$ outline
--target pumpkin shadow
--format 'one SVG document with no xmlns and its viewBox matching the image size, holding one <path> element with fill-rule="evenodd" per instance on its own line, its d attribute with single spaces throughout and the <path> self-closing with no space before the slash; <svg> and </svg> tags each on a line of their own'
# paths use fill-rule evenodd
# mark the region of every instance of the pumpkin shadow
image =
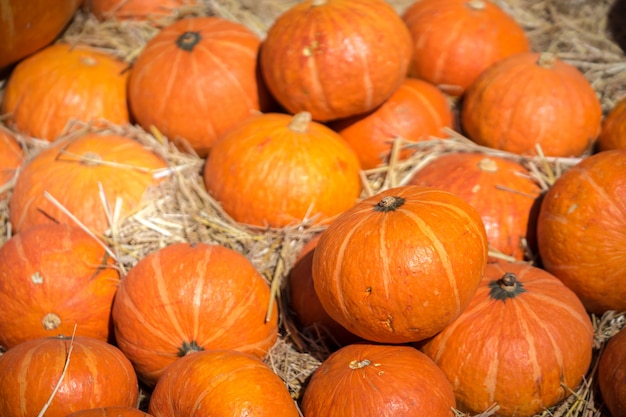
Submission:
<svg viewBox="0 0 626 417">
<path fill-rule="evenodd" d="M 611 37 L 624 52 L 626 52 L 626 0 L 615 0 L 608 13 L 607 20 L 608 30 Z"/>
</svg>

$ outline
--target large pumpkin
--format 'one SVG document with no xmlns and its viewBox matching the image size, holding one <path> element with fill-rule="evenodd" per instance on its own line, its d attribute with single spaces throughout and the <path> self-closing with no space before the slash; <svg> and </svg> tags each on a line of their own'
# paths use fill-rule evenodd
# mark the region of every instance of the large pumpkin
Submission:
<svg viewBox="0 0 626 417">
<path fill-rule="evenodd" d="M 601 354 L 598 366 L 597 381 L 604 403 L 613 417 L 621 417 L 626 416 L 626 328 L 623 328 L 609 340 Z"/>
<path fill-rule="evenodd" d="M 0 125 L 0 200 L 6 197 L 7 193 L 12 187 L 16 178 L 18 170 L 21 166 L 25 158 L 24 152 L 20 145 L 8 129 Z"/>
<path fill-rule="evenodd" d="M 129 81 L 129 101 L 132 114 L 140 125 L 147 130 L 154 126 L 163 134 L 179 144 L 182 139 L 188 145 L 181 145 L 182 150 L 189 146 L 202 157 L 206 156 L 217 138 L 240 121 L 260 111 L 266 111 L 270 106 L 270 99 L 261 80 L 257 67 L 257 58 L 260 41 L 256 35 L 242 24 L 217 17 L 200 17 L 182 19 L 166 27 L 150 40 L 134 62 Z"/>
<path fill-rule="evenodd" d="M 109 407 L 103 407 L 87 409 L 81 410 L 70 414 L 64 417 L 154 417 L 149 414 L 142 411 L 137 408 L 133 407 L 115 406 Z"/>
<path fill-rule="evenodd" d="M 599 151 L 614 149 L 626 149 L 626 97 L 624 97 L 610 110 L 603 122 L 600 134 L 597 141 L 597 147 Z"/>
<path fill-rule="evenodd" d="M 363 200 L 335 219 L 323 233 L 314 253 L 312 270 L 315 290 L 324 308 L 332 318 L 353 333 L 365 339 L 383 343 L 401 343 L 419 341 L 434 335 L 459 316 L 469 303 L 481 279 L 488 257 L 487 234 L 478 212 L 460 197 L 452 193 L 428 187 L 409 185 L 390 189 Z"/>
<path fill-rule="evenodd" d="M 27 163 L 20 173 L 15 185 L 10 203 L 10 220 L 15 231 L 21 231 L 36 224 L 57 222 L 72 224 L 76 224 L 72 216 L 93 232 L 102 234 L 112 226 L 110 215 L 119 206 L 120 220 L 131 214 L 140 207 L 149 189 L 159 184 L 162 180 L 155 178 L 155 173 L 167 167 L 166 161 L 131 138 L 112 134 L 98 134 L 94 133 L 60 140 L 42 151 Z M 51 196 L 56 202 L 52 201 L 47 195 Z"/>
<path fill-rule="evenodd" d="M 510 16 L 492 1 L 486 0 L 419 0 L 411 3 L 404 12 L 403 19 L 410 31 L 413 41 L 412 59 L 409 74 L 435 84 L 450 96 L 461 96 L 483 71 L 499 60 L 514 54 L 531 51 L 530 44 L 523 28 Z"/>
<path fill-rule="evenodd" d="M 90 408 L 110 406 L 119 406 L 130 407 L 136 405 L 139 393 L 137 377 L 130 362 L 119 349 L 108 343 L 88 337 L 67 337 L 59 336 L 29 340 L 8 350 L 0 358 L 0 414 L 4 417 L 31 417 L 45 414 L 41 412 L 46 405 L 45 417 L 64 417 L 73 412 Z"/>
<path fill-rule="evenodd" d="M 264 227 L 279 227 L 298 224 L 306 220 L 318 223 L 328 222 L 332 218 L 355 204 L 361 192 L 360 168 L 358 160 L 354 152 L 340 135 L 320 123 L 312 121 L 309 113 L 304 112 L 293 116 L 277 113 L 269 113 L 251 118 L 241 123 L 226 134 L 216 143 L 206 162 L 204 170 L 204 182 L 209 193 L 220 202 L 225 212 L 238 222 Z"/>
<path fill-rule="evenodd" d="M 19 63 L 11 74 L 7 82 L 0 110 L 11 115 L 7 121 L 17 130 L 30 136 L 51 141 L 64 133 L 69 123 L 74 120 L 96 123 L 103 119 L 116 124 L 126 124 L 129 120 L 127 101 L 127 65 L 114 57 L 84 45 L 71 45 L 58 43 L 50 46 L 36 53 Z"/>
<path fill-rule="evenodd" d="M 494 263 L 488 265 L 479 288 L 467 309 L 451 324 L 422 346 L 422 350 L 439 365 L 453 385 L 459 409 L 470 414 L 479 414 L 496 403 L 499 407 L 497 415 L 504 417 L 529 417 L 538 414 L 560 402 L 578 387 L 589 367 L 592 356 L 593 328 L 591 321 L 578 297 L 564 286 L 560 280 L 543 270 L 523 263 Z"/>
<path fill-rule="evenodd" d="M 206 416 L 292 417 L 298 417 L 299 413 L 284 382 L 267 365 L 257 358 L 248 354 L 231 350 L 208 350 L 189 355 L 172 364 L 159 380 L 150 397 L 149 412 L 155 417 L 186 417 L 200 413 Z"/>
<path fill-rule="evenodd" d="M 325 121 L 347 117 L 370 111 L 381 104 L 400 86 L 407 72 L 411 53 L 411 38 L 408 30 L 393 7 L 384 0 L 307 0 L 295 4 L 278 17 L 269 28 L 260 52 L 260 60 L 263 76 L 273 96 L 291 113 L 310 111 L 314 120 Z"/>
<path fill-rule="evenodd" d="M 345 417 L 349 416 L 370 417 L 403 417 L 413 416 L 452 417 L 455 400 L 451 385 L 444 374 L 431 359 L 413 347 L 407 346 L 364 344 L 353 344 L 344 347 L 329 356 L 313 374 L 304 391 L 302 410 L 305 417 Z"/>
<path fill-rule="evenodd" d="M 76 325 L 76 334 L 93 337 L 105 341 L 109 339 L 111 305 L 119 283 L 119 275 L 112 260 L 107 255 L 101 243 L 78 227 L 59 224 L 45 224 L 36 226 L 15 235 L 8 240 L 0 248 L 0 345 L 10 348 L 26 340 L 45 336 L 62 335 L 71 336 Z"/>
<path fill-rule="evenodd" d="M 622 284 L 626 271 L 626 195 L 624 191 L 626 184 L 626 150 L 611 150 L 598 153 L 584 159 L 557 178 L 544 197 L 537 221 L 537 234 L 539 254 L 544 268 L 559 278 L 580 297 L 588 311 L 599 315 L 608 310 L 626 311 L 626 287 Z"/>
<path fill-rule="evenodd" d="M 133 363 L 139 375 L 147 384 L 154 385 L 167 366 L 186 354 L 205 349 L 230 349 L 248 352 L 260 357 L 264 356 L 277 339 L 277 314 L 276 303 L 269 313 L 270 288 L 264 278 L 243 255 L 220 245 L 176 243 L 151 253 L 140 260 L 121 282 L 113 307 L 112 313 L 117 344 Z"/>
<path fill-rule="evenodd" d="M 553 54 L 528 52 L 513 55 L 503 59 L 485 70 L 466 92 L 461 109 L 461 119 L 462 127 L 469 137 L 478 144 L 522 155 L 538 155 L 538 145 L 545 156 L 578 156 L 589 150 L 600 132 L 602 115 L 601 104 L 591 84 L 576 67 L 559 59 Z"/>
<path fill-rule="evenodd" d="M 100 20 L 110 19 L 140 21 L 151 21 L 155 22 L 159 19 L 167 18 L 173 16 L 177 8 L 180 8 L 191 3 L 191 0 L 85 0 L 86 8 L 91 12 Z"/>
</svg>

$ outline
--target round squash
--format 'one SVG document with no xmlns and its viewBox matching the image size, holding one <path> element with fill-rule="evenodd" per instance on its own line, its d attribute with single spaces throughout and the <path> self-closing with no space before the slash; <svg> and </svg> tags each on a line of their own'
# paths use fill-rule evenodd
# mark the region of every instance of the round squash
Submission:
<svg viewBox="0 0 626 417">
<path fill-rule="evenodd" d="M 610 412 L 611 416 L 618 417 L 626 415 L 626 329 L 623 329 L 610 338 L 601 354 L 598 366 L 597 381 L 604 403 Z"/>
<path fill-rule="evenodd" d="M 177 8 L 190 4 L 190 0 L 85 0 L 86 8 L 100 20 L 113 19 L 119 20 L 144 21 L 154 21 L 172 16 Z"/>
<path fill-rule="evenodd" d="M 298 224 L 306 220 L 323 224 L 355 204 L 361 191 L 360 167 L 355 153 L 339 134 L 322 124 L 312 121 L 309 113 L 304 112 L 293 116 L 277 113 L 269 113 L 253 117 L 241 123 L 226 134 L 216 143 L 206 162 L 204 170 L 204 182 L 209 193 L 220 202 L 225 212 L 238 222 L 261 227 L 281 227 Z"/>
<path fill-rule="evenodd" d="M 112 56 L 83 45 L 72 46 L 58 43 L 47 47 L 24 60 L 17 65 L 7 81 L 0 109 L 4 113 L 9 113 L 8 124 L 24 134 L 44 140 L 52 141 L 65 132 L 69 122 L 75 120 L 93 123 L 104 120 L 117 124 L 125 124 L 129 122 L 126 90 L 128 75 L 126 64 Z"/>
<path fill-rule="evenodd" d="M 610 110 L 603 122 L 600 134 L 597 141 L 597 149 L 600 151 L 615 149 L 626 149 L 626 97 L 624 97 Z"/>
<path fill-rule="evenodd" d="M 128 95 L 132 114 L 139 124 L 147 130 L 155 127 L 168 138 L 179 144 L 181 149 L 194 150 L 200 157 L 205 157 L 218 137 L 242 120 L 261 111 L 267 111 L 271 104 L 271 100 L 264 86 L 257 67 L 257 58 L 260 41 L 256 35 L 242 24 L 217 17 L 198 17 L 182 19 L 164 28 L 148 42 L 135 61 L 130 75 Z"/>
<path fill-rule="evenodd" d="M 175 243 L 151 253 L 140 260 L 128 273 L 121 283 L 113 305 L 112 314 L 117 344 L 133 363 L 140 378 L 149 385 L 154 385 L 167 367 L 181 357 L 193 352 L 207 349 L 230 349 L 248 352 L 260 357 L 264 356 L 277 339 L 277 310 L 276 303 L 268 315 L 270 288 L 265 279 L 244 256 L 233 250 L 219 245 Z"/>
<path fill-rule="evenodd" d="M 510 16 L 492 1 L 486 0 L 419 0 L 411 3 L 404 12 L 403 19 L 410 31 L 413 41 L 412 59 L 409 72 L 410 75 L 427 81 L 437 86 L 450 96 L 461 96 L 483 71 L 503 58 L 522 52 L 530 52 L 531 46 L 523 28 Z"/>
<path fill-rule="evenodd" d="M 626 150 L 609 150 L 587 157 L 558 177 L 545 194 L 537 221 L 537 236 L 539 252 L 544 269 L 556 276 L 578 295 L 589 312 L 599 315 L 608 310 L 626 311 L 626 288 L 623 284 L 623 279 L 626 274 L 626 201 Z"/>
<path fill-rule="evenodd" d="M 460 197 L 448 192 L 428 187 L 409 185 L 389 189 L 361 201 L 335 219 L 323 233 L 314 253 L 312 270 L 315 290 L 324 308 L 333 319 L 353 333 L 365 339 L 382 343 L 402 343 L 419 341 L 434 335 L 459 316 L 469 303 L 481 279 L 488 257 L 488 247 L 486 231 L 478 212 Z"/>
<path fill-rule="evenodd" d="M 355 151 L 359 158 L 362 169 L 369 169 L 374 168 L 387 161 L 395 139 L 400 137 L 408 141 L 430 140 L 430 136 L 444 137 L 443 128 L 453 128 L 453 115 L 451 104 L 445 95 L 435 86 L 425 81 L 408 77 L 393 94 L 390 98 L 372 112 L 331 123 L 330 127 L 337 131 L 350 145 Z M 398 155 L 399 159 L 405 159 L 413 152 L 409 149 L 402 149 Z"/>
<path fill-rule="evenodd" d="M 142 411 L 134 407 L 112 406 L 108 407 L 105 407 L 86 409 L 75 412 L 67 415 L 66 417 L 154 417 L 149 414 Z"/>
<path fill-rule="evenodd" d="M 591 321 L 578 297 L 563 285 L 561 281 L 544 270 L 522 263 L 488 263 L 482 283 L 470 304 L 460 317 L 420 348 L 437 363 L 453 386 L 459 410 L 478 415 L 494 404 L 500 406 L 496 415 L 504 417 L 531 417 L 559 403 L 578 387 L 590 365 L 592 356 L 593 328 Z"/>
<path fill-rule="evenodd" d="M 375 417 L 425 416 L 434 417 L 450 417 L 455 406 L 455 400 L 451 385 L 443 373 L 432 360 L 415 348 L 408 346 L 378 345 L 371 344 L 353 344 L 344 347 L 330 355 L 313 374 L 305 389 L 302 402 L 302 412 L 307 417 L 342 417 L 346 416 Z"/>
<path fill-rule="evenodd" d="M 4 417 L 30 417 L 38 415 L 48 401 L 52 399 L 45 413 L 45 417 L 64 417 L 73 412 L 89 408 L 118 406 L 129 407 L 136 405 L 139 393 L 137 377 L 130 362 L 115 346 L 93 338 L 80 336 L 72 337 L 57 336 L 29 340 L 10 349 L 0 357 L 0 414 Z M 53 392 L 57 384 L 58 390 Z"/>
<path fill-rule="evenodd" d="M 112 134 L 101 134 L 91 133 L 76 137 L 59 140 L 38 154 L 25 165 L 16 182 L 10 203 L 10 220 L 15 231 L 20 231 L 37 224 L 58 222 L 76 225 L 75 221 L 61 208 L 46 196 L 50 195 L 85 226 L 95 233 L 101 234 L 106 232 L 111 225 L 108 212 L 113 212 L 116 204 L 120 204 L 120 219 L 130 215 L 141 206 L 145 196 L 150 189 L 162 182 L 154 176 L 155 172 L 167 168 L 166 162 L 160 157 L 131 138 Z M 106 201 L 102 200 L 101 189 Z"/>
<path fill-rule="evenodd" d="M 269 29 L 260 51 L 260 62 L 263 76 L 271 93 L 287 111 L 294 114 L 304 111 L 311 113 L 314 120 L 325 121 L 348 117 L 370 111 L 384 102 L 401 84 L 407 72 L 411 53 L 411 37 L 406 27 L 393 7 L 384 0 L 306 0 L 293 5 L 275 20 Z"/>
<path fill-rule="evenodd" d="M 2 310 L 0 317 L 0 345 L 10 348 L 24 341 L 45 336 L 62 335 L 71 336 L 76 325 L 76 335 L 93 337 L 105 341 L 109 340 L 110 318 L 111 305 L 119 283 L 119 275 L 112 260 L 98 241 L 77 227 L 60 224 L 41 224 L 14 235 L 0 247 L 0 303 Z"/>
<path fill-rule="evenodd" d="M 519 163 L 506 158 L 478 153 L 449 153 L 434 159 L 413 175 L 409 182 L 411 184 L 434 187 L 457 194 L 478 211 L 485 226 L 490 245 L 500 253 L 521 261 L 536 250 L 536 217 L 539 209 L 541 189 L 526 167 Z M 491 260 L 500 259 L 494 256 Z"/>
<path fill-rule="evenodd" d="M 283 417 L 298 417 L 299 413 L 284 382 L 267 365 L 257 358 L 248 354 L 231 350 L 207 350 L 186 356 L 171 365 L 159 380 L 150 397 L 149 412 L 155 417 L 186 417 L 197 414 L 200 409 L 204 415 L 219 416 Z"/>
<path fill-rule="evenodd" d="M 515 54 L 501 60 L 485 70 L 466 92 L 461 109 L 461 119 L 462 127 L 469 138 L 481 145 L 523 155 L 538 155 L 537 146 L 540 146 L 544 155 L 565 157 L 580 156 L 591 148 L 600 132 L 602 116 L 601 104 L 591 84 L 576 67 L 558 59 L 553 53 L 527 53 Z"/>
<path fill-rule="evenodd" d="M 24 152 L 19 144 L 10 131 L 2 126 L 0 126 L 0 200 L 4 199 L 7 195 L 8 191 L 12 188 L 17 175 L 18 168 L 20 168 L 25 158 Z"/>
</svg>

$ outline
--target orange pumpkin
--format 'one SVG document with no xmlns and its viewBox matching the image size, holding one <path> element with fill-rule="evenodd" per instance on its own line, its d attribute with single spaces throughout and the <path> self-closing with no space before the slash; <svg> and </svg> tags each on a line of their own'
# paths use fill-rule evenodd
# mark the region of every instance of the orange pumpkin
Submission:
<svg viewBox="0 0 626 417">
<path fill-rule="evenodd" d="M 21 60 L 31 54 L 53 42 L 70 21 L 83 0 L 67 0 L 56 2 L 52 8 L 48 0 L 0 0 L 0 8 L 2 12 L 0 16 L 0 45 L 2 45 L 2 54 L 0 54 L 0 70 Z"/>
<path fill-rule="evenodd" d="M 155 417 L 183 417 L 195 414 L 202 410 L 203 415 L 220 416 L 289 417 L 298 417 L 299 413 L 284 382 L 264 363 L 255 357 L 244 353 L 230 350 L 208 350 L 186 356 L 171 365 L 159 380 L 150 397 L 149 412 Z"/>
<path fill-rule="evenodd" d="M 134 407 L 112 406 L 110 407 L 104 407 L 88 409 L 83 410 L 72 413 L 65 417 L 154 417 Z"/>
<path fill-rule="evenodd" d="M 488 263 L 482 283 L 470 304 L 459 318 L 422 346 L 422 350 L 439 365 L 453 386 L 459 410 L 472 414 L 483 412 L 495 403 L 499 406 L 497 416 L 528 417 L 536 415 L 562 401 L 579 385 L 588 369 L 592 359 L 593 325 L 578 297 L 564 286 L 560 280 L 543 270 L 523 263 Z"/>
<path fill-rule="evenodd" d="M 45 195 L 50 195 L 85 226 L 95 233 L 103 233 L 111 227 L 108 212 L 113 212 L 116 204 L 120 204 L 120 220 L 131 214 L 139 208 L 148 190 L 162 181 L 154 177 L 155 172 L 166 168 L 167 164 L 164 160 L 131 138 L 110 134 L 97 134 L 93 133 L 71 138 L 67 138 L 56 142 L 29 161 L 20 173 L 15 185 L 10 203 L 10 220 L 15 231 L 20 231 L 37 224 L 57 222 L 75 224 L 74 220 Z M 100 188 L 106 200 L 104 203 Z"/>
<path fill-rule="evenodd" d="M 40 337 L 56 335 L 71 336 L 76 325 L 76 335 L 88 336 L 106 341 L 109 337 L 111 305 L 119 282 L 119 276 L 112 259 L 108 257 L 100 243 L 79 228 L 60 224 L 45 224 L 36 226 L 15 235 L 0 247 L 0 303 L 2 310 L 0 317 L 0 345 L 10 348 L 24 341 Z"/>
<path fill-rule="evenodd" d="M 523 260 L 527 252 L 536 250 L 536 216 L 539 207 L 541 190 L 537 182 L 533 180 L 528 169 L 519 163 L 503 157 L 491 156 L 479 153 L 449 153 L 434 159 L 413 175 L 409 182 L 411 184 L 434 187 L 455 193 L 461 197 L 479 212 L 486 229 L 489 242 L 492 247 L 501 253 L 519 260 Z"/>
<path fill-rule="evenodd" d="M 393 94 L 381 106 L 369 113 L 341 120 L 331 124 L 330 127 L 337 131 L 350 145 L 355 151 L 360 161 L 362 169 L 372 169 L 387 161 L 392 148 L 393 141 L 400 137 L 406 140 L 415 142 L 430 139 L 430 136 L 444 137 L 443 128 L 447 127 L 451 128 L 453 124 L 453 116 L 451 104 L 443 93 L 433 85 L 423 80 L 407 78 Z M 405 159 L 413 152 L 408 149 L 402 149 L 399 155 L 399 159 Z"/>
<path fill-rule="evenodd" d="M 547 156 L 578 156 L 589 150 L 600 132 L 602 113 L 600 102 L 590 83 L 576 67 L 557 58 L 551 53 L 538 54 L 528 52 L 508 57 L 496 63 L 482 73 L 466 92 L 461 109 L 461 121 L 463 129 L 472 140 L 481 145 L 522 155 L 538 155 L 537 146 L 541 147 L 543 154 Z"/>
<path fill-rule="evenodd" d="M 626 184 L 626 150 L 612 150 L 602 152 L 585 158 L 558 177 L 545 194 L 537 221 L 537 236 L 539 253 L 545 269 L 559 278 L 580 297 L 588 311 L 599 315 L 608 310 L 626 311 L 626 288 L 623 284 L 626 268 L 626 195 L 624 191 Z"/>
<path fill-rule="evenodd" d="M 14 179 L 16 179 L 17 171 L 23 163 L 25 155 L 20 145 L 8 129 L 7 129 L 0 125 L 0 199 L 6 197 L 8 190 L 12 187 Z"/>
<path fill-rule="evenodd" d="M 217 245 L 176 243 L 148 254 L 135 265 L 121 282 L 113 307 L 112 314 L 117 344 L 133 363 L 141 379 L 150 385 L 154 385 L 167 366 L 191 352 L 207 349 L 230 349 L 248 352 L 260 357 L 264 356 L 277 339 L 277 313 L 276 304 L 268 315 L 270 289 L 264 278 L 244 256 L 231 249 Z"/>
<path fill-rule="evenodd" d="M 117 406 L 132 407 L 137 403 L 139 393 L 137 377 L 131 364 L 121 351 L 112 345 L 93 338 L 77 336 L 73 338 L 58 336 L 29 340 L 10 349 L 0 357 L 0 414 L 4 417 L 29 417 L 39 415 L 50 398 L 50 403 L 45 412 L 45 417 L 64 417 L 73 412 L 89 408 Z M 58 384 L 58 391 L 54 390 Z"/>
<path fill-rule="evenodd" d="M 626 415 L 626 327 L 610 338 L 601 354 L 598 366 L 597 381 L 604 403 L 610 412 L 611 416 L 618 417 Z"/>
<path fill-rule="evenodd" d="M 98 20 L 115 19 L 120 20 L 143 21 L 147 20 L 152 21 L 172 16 L 176 9 L 189 4 L 191 0 L 85 0 L 86 8 L 92 12 Z"/>
<path fill-rule="evenodd" d="M 311 113 L 314 120 L 325 121 L 348 117 L 373 110 L 389 97 L 401 84 L 407 72 L 411 53 L 411 36 L 394 8 L 384 0 L 306 0 L 293 5 L 275 20 L 268 30 L 260 52 L 260 62 L 263 76 L 273 96 L 290 112 L 295 114 L 304 111 Z"/>
<path fill-rule="evenodd" d="M 217 138 L 240 121 L 260 111 L 266 111 L 272 104 L 257 69 L 257 58 L 260 41 L 257 36 L 242 24 L 217 17 L 199 17 L 182 19 L 166 27 L 151 39 L 136 59 L 131 72 L 129 83 L 129 101 L 132 113 L 139 124 L 148 130 L 153 126 L 166 136 L 180 144 L 182 149 L 189 145 L 201 158 L 206 156 Z M 182 145 L 181 140 L 189 144 Z"/>
<path fill-rule="evenodd" d="M 323 233 L 314 253 L 312 270 L 315 290 L 324 308 L 332 318 L 353 333 L 365 339 L 382 343 L 402 343 L 419 341 L 432 336 L 459 316 L 469 303 L 481 279 L 488 257 L 487 236 L 479 213 L 459 196 L 434 188 L 409 185 L 389 189 L 361 201 L 335 219 Z"/>
<path fill-rule="evenodd" d="M 403 19 L 410 31 L 413 41 L 412 61 L 409 72 L 412 76 L 423 79 L 436 85 L 451 96 L 461 96 L 483 71 L 493 64 L 506 57 L 531 50 L 530 44 L 523 28 L 510 16 L 493 2 L 486 0 L 420 0 L 414 2 L 404 11 Z"/>
<path fill-rule="evenodd" d="M 624 97 L 610 110 L 603 122 L 600 134 L 597 141 L 597 146 L 599 151 L 615 149 L 626 149 L 626 97 Z"/>
<path fill-rule="evenodd" d="M 309 113 L 304 112 L 293 116 L 277 113 L 269 113 L 253 117 L 239 124 L 218 141 L 207 159 L 204 170 L 204 182 L 209 193 L 220 202 L 225 212 L 238 222 L 265 227 L 280 227 L 297 224 L 310 219 L 317 223 L 324 223 L 355 204 L 361 191 L 360 167 L 355 153 L 338 134 L 322 124 L 312 121 Z"/>
<path fill-rule="evenodd" d="M 415 348 L 408 346 L 378 345 L 369 344 L 353 344 L 344 347 L 330 355 L 313 374 L 305 389 L 302 404 L 303 414 L 307 417 L 344 417 L 348 416 L 371 417 L 424 416 L 435 417 L 450 417 L 455 406 L 455 400 L 451 385 L 443 373 L 432 360 Z"/>
<path fill-rule="evenodd" d="M 65 132 L 69 122 L 76 120 L 95 123 L 103 119 L 116 124 L 126 124 L 129 120 L 126 91 L 128 74 L 126 64 L 112 56 L 83 45 L 72 46 L 58 43 L 47 47 L 19 63 L 11 74 L 7 82 L 0 110 L 11 115 L 7 121 L 18 131 L 37 138 L 52 141 Z"/>
</svg>

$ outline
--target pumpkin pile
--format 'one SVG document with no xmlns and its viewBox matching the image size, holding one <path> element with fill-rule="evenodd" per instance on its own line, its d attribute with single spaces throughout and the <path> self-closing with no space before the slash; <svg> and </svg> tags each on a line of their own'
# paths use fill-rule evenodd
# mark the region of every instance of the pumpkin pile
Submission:
<svg viewBox="0 0 626 417">
<path fill-rule="evenodd" d="M 547 45 L 521 0 L 287 0 L 269 19 L 251 4 L 245 19 L 227 9 L 228 2 L 197 0 L 87 0 L 70 2 L 41 18 L 17 0 L 0 0 L 4 24 L 0 26 L 0 325 L 0 415 L 4 417 L 184 417 L 192 414 L 296 417 L 453 416 L 625 415 L 626 291 L 619 280 L 626 274 L 626 90 L 594 79 L 593 69 L 555 43 Z M 618 35 L 610 39 L 616 9 L 596 7 L 611 18 L 603 30 L 619 67 L 626 61 Z M 565 16 L 564 6 L 546 7 Z"/>
</svg>

